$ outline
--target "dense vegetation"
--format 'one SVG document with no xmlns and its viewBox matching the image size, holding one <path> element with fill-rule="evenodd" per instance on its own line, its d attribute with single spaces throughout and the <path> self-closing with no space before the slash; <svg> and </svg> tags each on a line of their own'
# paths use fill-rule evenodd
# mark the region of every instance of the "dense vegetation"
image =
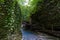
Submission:
<svg viewBox="0 0 60 40">
<path fill-rule="evenodd" d="M 23 21 L 28 21 L 29 22 L 29 24 L 31 24 L 29 25 L 30 26 L 30 30 L 39 30 L 39 31 L 44 29 L 45 30 L 46 28 L 47 30 L 59 31 L 60 30 L 60 0 L 0 0 L 0 40 L 10 40 L 11 38 L 8 37 L 12 37 L 13 34 L 17 35 L 16 34 L 19 34 L 19 36 L 16 37 L 16 40 L 20 40 L 21 33 L 19 32 L 21 27 L 21 22 L 23 22 Z M 27 28 L 28 26 L 26 26 Z M 59 36 L 58 34 L 57 36 Z M 31 26 L 30 25 L 31 25 Z M 29 29 L 29 28 L 28 29 Z M 57 30 L 58 29 L 58 30 Z M 52 32 L 51 32 L 52 33 Z M 57 33 L 58 33 L 58 32 Z"/>
<path fill-rule="evenodd" d="M 13 37 L 11 36 L 15 34 L 16 35 L 16 39 L 17 40 L 20 40 L 21 36 L 20 38 L 21 35 L 20 31 L 21 19 L 21 12 L 20 7 L 17 2 L 18 1 L 12 0 L 0 0 L 0 40 L 14 40 L 12 39 Z M 18 37 L 19 37 L 19 39 L 17 39 Z M 19 36 L 17 36 L 18 34 Z M 11 37 L 11 38 L 10 39 L 10 37 Z"/>
<path fill-rule="evenodd" d="M 60 0 L 44 0 L 43 2 L 39 2 L 37 3 L 37 7 L 35 13 L 31 15 L 31 22 L 32 26 L 31 29 L 34 30 L 42 31 L 42 29 L 45 33 L 46 29 L 48 34 L 48 32 L 56 36 L 59 36 L 60 38 L 60 31 L 59 33 L 60 29 Z"/>
<path fill-rule="evenodd" d="M 35 7 L 32 6 L 30 6 L 33 7 L 33 10 L 31 12 L 29 11 L 30 12 L 30 16 L 29 17 L 31 18 L 29 20 L 28 22 L 26 22 L 27 24 L 26 24 L 26 29 L 28 29 L 29 30 L 42 32 L 41 31 L 50 34 L 51 35 L 57 36 L 60 37 L 60 32 L 59 32 L 60 31 L 60 1 L 59 0 L 42 0 L 42 1 L 37 1 L 37 2 L 35 2 L 36 4 L 35 4 Z M 27 9 L 27 8 L 26 8 Z M 28 9 L 29 9 L 29 8 Z M 26 12 L 26 11 L 25 11 Z M 24 16 L 25 17 L 25 16 Z M 25 19 L 25 18 L 24 19 Z"/>
</svg>

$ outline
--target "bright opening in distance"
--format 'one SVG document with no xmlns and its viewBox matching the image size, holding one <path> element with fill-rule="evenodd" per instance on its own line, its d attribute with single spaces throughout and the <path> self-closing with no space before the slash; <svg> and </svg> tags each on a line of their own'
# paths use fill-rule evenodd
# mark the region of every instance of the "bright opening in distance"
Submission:
<svg viewBox="0 0 60 40">
<path fill-rule="evenodd" d="M 25 0 L 24 5 L 28 5 L 29 1 L 30 0 Z"/>
<path fill-rule="evenodd" d="M 29 2 L 34 0 L 25 0 L 24 5 L 25 6 L 30 6 Z"/>
</svg>

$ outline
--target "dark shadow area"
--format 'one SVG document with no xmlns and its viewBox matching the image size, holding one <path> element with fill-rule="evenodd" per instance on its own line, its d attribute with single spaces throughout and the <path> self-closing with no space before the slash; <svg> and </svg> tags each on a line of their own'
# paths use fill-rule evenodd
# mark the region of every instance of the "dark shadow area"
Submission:
<svg viewBox="0 0 60 40">
<path fill-rule="evenodd" d="M 38 2 L 36 6 L 37 6 L 36 11 L 35 13 L 31 15 L 31 23 L 27 23 L 25 27 L 26 29 L 34 32 L 37 31 L 38 32 L 42 32 L 53 36 L 58 37 L 60 38 L 60 7 L 59 9 L 60 6 L 57 4 L 60 4 L 60 0 L 59 1 L 57 0 L 45 0 L 41 3 L 42 2 Z"/>
</svg>

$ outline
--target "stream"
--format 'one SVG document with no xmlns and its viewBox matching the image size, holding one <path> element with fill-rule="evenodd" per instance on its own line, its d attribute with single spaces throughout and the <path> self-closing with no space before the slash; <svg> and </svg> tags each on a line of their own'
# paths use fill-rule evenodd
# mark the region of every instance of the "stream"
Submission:
<svg viewBox="0 0 60 40">
<path fill-rule="evenodd" d="M 21 28 L 22 36 L 22 40 L 60 40 L 60 39 L 55 37 L 51 36 L 48 35 L 43 33 L 37 34 L 35 34 L 29 31 L 22 29 Z"/>
<path fill-rule="evenodd" d="M 60 40 L 60 38 L 59 38 L 52 36 L 48 35 L 44 33 L 39 33 L 41 32 L 37 33 L 37 34 L 27 30 L 25 30 L 23 26 L 25 25 L 20 26 L 23 28 L 21 28 L 22 36 L 22 40 Z"/>
</svg>

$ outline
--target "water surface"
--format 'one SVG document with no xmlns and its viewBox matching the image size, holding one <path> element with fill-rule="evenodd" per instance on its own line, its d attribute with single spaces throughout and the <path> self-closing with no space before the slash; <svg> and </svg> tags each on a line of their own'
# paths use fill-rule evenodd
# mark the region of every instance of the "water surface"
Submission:
<svg viewBox="0 0 60 40">
<path fill-rule="evenodd" d="M 22 36 L 22 40 L 60 40 L 60 39 L 55 37 L 51 36 L 48 35 L 43 33 L 37 34 L 37 35 L 29 31 L 22 29 L 21 28 Z"/>
</svg>

